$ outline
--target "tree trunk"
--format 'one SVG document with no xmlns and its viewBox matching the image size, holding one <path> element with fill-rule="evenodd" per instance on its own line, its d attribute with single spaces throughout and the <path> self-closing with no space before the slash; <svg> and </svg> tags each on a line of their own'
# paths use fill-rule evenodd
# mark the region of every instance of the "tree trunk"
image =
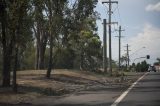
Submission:
<svg viewBox="0 0 160 106">
<path fill-rule="evenodd" d="M 39 69 L 44 69 L 44 61 L 45 51 L 45 47 L 46 49 L 45 45 L 41 45 L 39 53 Z"/>
<path fill-rule="evenodd" d="M 3 87 L 7 87 L 10 86 L 10 75 L 11 65 L 12 55 L 11 57 L 12 53 L 12 49 L 14 49 L 12 47 L 13 45 L 11 40 L 11 44 L 8 46 L 7 47 L 4 43 L 3 46 L 3 71 L 2 69 L 3 73 L 3 78 L 2 85 Z M 4 40 L 7 38 L 3 39 Z"/>
<path fill-rule="evenodd" d="M 83 52 L 81 52 L 80 59 L 80 70 L 83 70 L 84 68 L 84 57 Z"/>
<path fill-rule="evenodd" d="M 52 15 L 53 17 L 52 13 L 52 9 L 51 6 L 52 8 L 52 3 L 51 2 L 53 1 L 49 1 L 48 10 L 49 8 L 49 29 L 50 43 L 50 47 L 49 56 L 49 60 L 48 69 L 46 75 L 47 78 L 50 78 L 52 67 L 52 58 L 53 52 L 52 54 L 53 50 L 53 34 L 52 36 L 53 32 L 52 34 L 53 30 L 52 27 L 53 29 L 52 22 Z"/>
<path fill-rule="evenodd" d="M 9 87 L 10 85 L 10 61 L 11 63 L 9 56 L 7 55 L 8 53 L 7 52 L 3 50 L 3 71 L 2 69 L 3 73 L 2 72 L 3 76 L 3 80 L 2 78 L 3 82 L 2 80 L 2 86 L 5 87 Z"/>
<path fill-rule="evenodd" d="M 45 52 L 47 40 L 47 38 L 45 34 L 46 28 L 44 27 L 47 27 L 43 25 L 45 20 L 43 16 L 43 10 L 41 6 L 41 4 L 37 3 L 35 3 L 35 15 L 36 21 L 37 23 L 36 28 L 33 26 L 35 34 L 36 40 L 37 40 L 36 44 L 37 43 L 36 62 L 36 69 L 44 69 L 44 62 Z"/>
<path fill-rule="evenodd" d="M 2 45 L 3 50 L 2 55 L 3 53 L 3 62 L 2 77 L 3 77 L 2 80 L 2 85 L 3 87 L 7 87 L 10 86 L 10 57 L 8 53 L 8 50 L 6 42 L 6 13 L 5 8 L 4 4 L 5 6 L 5 1 L 2 1 L 1 10 L 0 12 L 1 18 L 0 22 L 1 20 L 2 33 L 2 43 L 3 47 Z"/>
<path fill-rule="evenodd" d="M 46 77 L 49 78 L 50 78 L 52 67 L 52 58 L 53 52 L 52 54 L 53 48 L 53 38 L 51 34 L 50 35 L 50 50 L 49 59 L 49 63 L 47 72 Z"/>
<path fill-rule="evenodd" d="M 35 63 L 36 61 L 35 65 L 35 69 L 38 70 L 38 65 L 39 67 L 38 63 L 39 65 L 39 50 L 38 43 L 37 41 L 36 48 L 36 54 L 35 52 L 36 58 L 36 59 Z"/>
<path fill-rule="evenodd" d="M 18 57 L 18 52 L 19 50 L 17 46 L 15 49 L 15 59 L 14 64 L 15 62 L 13 72 L 13 91 L 16 92 L 17 92 L 17 88 L 16 77 L 17 77 L 16 74 L 17 69 Z"/>
<path fill-rule="evenodd" d="M 45 37 L 46 35 L 37 35 L 37 39 L 36 37 L 37 41 L 37 45 L 36 52 L 36 69 L 44 69 L 44 64 L 45 52 L 46 48 L 47 38 Z M 41 36 L 41 39 L 43 40 L 40 40 L 40 36 Z"/>
</svg>

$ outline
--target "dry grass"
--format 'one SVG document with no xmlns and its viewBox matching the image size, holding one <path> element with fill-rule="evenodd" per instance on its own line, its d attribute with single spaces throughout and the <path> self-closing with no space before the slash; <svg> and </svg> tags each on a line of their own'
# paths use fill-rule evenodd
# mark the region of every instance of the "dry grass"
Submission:
<svg viewBox="0 0 160 106">
<path fill-rule="evenodd" d="M 97 76 L 94 74 L 90 72 L 82 71 L 73 70 L 63 69 L 54 69 L 56 70 L 52 70 L 51 74 L 54 75 L 60 75 L 61 74 L 73 77 L 79 77 L 88 79 L 93 80 L 97 80 Z M 36 75 L 36 76 L 40 75 L 44 75 L 45 77 L 46 71 L 47 70 L 28 70 L 24 71 L 19 71 L 18 73 L 19 77 L 21 75 Z"/>
<path fill-rule="evenodd" d="M 8 89 L 0 88 L 0 103 L 22 103 L 33 100 L 34 99 L 46 96 L 58 96 L 71 93 L 76 92 L 90 88 L 90 86 L 98 86 L 96 87 L 104 86 L 108 86 L 108 84 L 114 84 L 121 83 L 120 80 L 122 78 L 118 77 L 108 77 L 104 75 L 98 75 L 92 72 L 81 71 L 73 70 L 61 69 L 57 69 L 52 71 L 50 80 L 45 77 L 46 71 L 47 70 L 34 70 L 18 71 L 17 74 L 17 82 L 19 86 L 18 89 L 19 93 L 16 94 L 12 92 L 11 88 Z M 129 79 L 136 79 L 138 74 L 132 73 L 127 73 L 129 77 Z"/>
</svg>

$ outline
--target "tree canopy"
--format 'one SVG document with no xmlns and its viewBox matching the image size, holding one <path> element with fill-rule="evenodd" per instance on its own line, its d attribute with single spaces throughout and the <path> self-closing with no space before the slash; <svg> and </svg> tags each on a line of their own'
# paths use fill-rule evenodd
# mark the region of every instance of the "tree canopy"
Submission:
<svg viewBox="0 0 160 106">
<path fill-rule="evenodd" d="M 102 58 L 102 48 L 100 39 L 97 32 L 96 20 L 100 18 L 94 8 L 96 7 L 97 1 L 95 0 L 72 0 L 72 2 L 69 0 L 15 0 L 0 0 L 0 36 L 0 57 L 3 57 L 0 61 L 2 72 L 3 86 L 10 86 L 10 72 L 12 71 L 16 72 L 17 70 L 30 69 L 48 69 L 46 75 L 49 79 L 52 68 L 74 68 L 82 70 L 90 70 L 94 71 L 101 67 L 100 63 Z M 13 77 L 16 78 L 16 76 Z"/>
</svg>

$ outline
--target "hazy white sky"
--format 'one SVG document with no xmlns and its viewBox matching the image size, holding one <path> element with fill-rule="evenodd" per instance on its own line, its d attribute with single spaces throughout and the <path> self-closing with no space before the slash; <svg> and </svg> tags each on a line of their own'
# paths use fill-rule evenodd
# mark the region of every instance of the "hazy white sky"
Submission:
<svg viewBox="0 0 160 106">
<path fill-rule="evenodd" d="M 146 61 L 149 63 L 152 63 L 156 61 L 156 58 L 160 57 L 160 0 L 118 0 L 118 6 L 117 4 L 113 4 L 112 8 L 113 12 L 112 19 L 113 22 L 118 22 L 120 26 L 121 25 L 124 30 L 125 28 L 125 32 L 122 32 L 122 36 L 126 36 L 122 39 L 122 54 L 125 54 L 125 48 L 124 46 L 128 43 L 130 46 L 130 54 L 134 54 L 132 55 L 131 56 L 131 61 L 135 60 L 134 59 L 134 58 L 143 57 L 149 54 L 151 57 L 151 59 Z M 98 32 L 102 41 L 103 37 L 103 29 L 102 22 L 104 18 L 108 19 L 107 10 L 108 10 L 108 6 L 106 3 L 105 5 L 101 3 L 103 0 L 99 0 L 96 9 L 100 14 L 101 20 L 97 21 L 98 29 L 99 27 Z M 118 35 L 118 33 L 113 30 L 118 28 L 118 25 L 113 25 L 112 28 L 112 55 L 113 59 L 117 61 L 118 59 L 118 39 L 119 38 L 113 37 Z M 139 62 L 145 59 L 140 59 L 142 60 L 137 60 L 134 62 Z M 108 0 L 104 0 L 106 1 L 108 1 Z M 147 48 L 142 48 L 145 47 Z"/>
</svg>

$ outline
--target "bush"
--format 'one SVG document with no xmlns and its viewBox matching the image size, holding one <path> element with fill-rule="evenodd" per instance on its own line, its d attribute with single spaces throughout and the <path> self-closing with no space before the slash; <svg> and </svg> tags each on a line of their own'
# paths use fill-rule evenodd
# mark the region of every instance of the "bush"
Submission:
<svg viewBox="0 0 160 106">
<path fill-rule="evenodd" d="M 65 48 L 59 48 L 57 49 L 56 50 L 54 54 L 55 54 L 55 55 L 53 59 L 55 60 L 53 60 L 54 64 L 54 67 L 57 68 L 64 69 L 65 68 L 69 69 L 73 68 L 73 64 L 74 58 L 75 57 L 73 51 L 69 49 Z"/>
</svg>

